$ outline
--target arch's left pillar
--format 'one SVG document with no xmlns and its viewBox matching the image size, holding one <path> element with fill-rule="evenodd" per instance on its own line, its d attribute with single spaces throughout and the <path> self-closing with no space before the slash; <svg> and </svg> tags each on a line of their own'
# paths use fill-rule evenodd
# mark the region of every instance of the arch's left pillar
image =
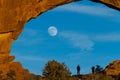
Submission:
<svg viewBox="0 0 120 80">
<path fill-rule="evenodd" d="M 15 58 L 14 56 L 10 56 L 10 48 L 13 41 L 16 40 L 19 35 L 22 31 L 24 27 L 24 24 L 30 20 L 31 18 L 35 18 L 36 17 L 42 13 L 51 9 L 57 6 L 71 2 L 76 1 L 74 0 L 0 0 L 0 71 L 1 71 L 4 73 L 1 75 L 5 76 L 6 76 L 6 75 L 10 70 L 14 70 L 16 72 L 17 80 L 30 80 L 26 78 L 28 75 L 28 71 L 23 69 L 20 63 L 18 62 L 13 62 L 14 58 Z"/>
</svg>

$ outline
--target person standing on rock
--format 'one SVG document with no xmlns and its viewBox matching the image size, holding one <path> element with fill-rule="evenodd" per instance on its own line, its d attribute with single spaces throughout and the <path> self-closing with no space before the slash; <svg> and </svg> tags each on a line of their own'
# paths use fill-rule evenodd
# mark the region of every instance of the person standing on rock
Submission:
<svg viewBox="0 0 120 80">
<path fill-rule="evenodd" d="M 77 75 L 80 75 L 80 66 L 78 64 L 77 69 Z"/>
<path fill-rule="evenodd" d="M 95 72 L 95 67 L 93 65 L 91 69 L 92 70 L 92 74 L 96 73 Z"/>
</svg>

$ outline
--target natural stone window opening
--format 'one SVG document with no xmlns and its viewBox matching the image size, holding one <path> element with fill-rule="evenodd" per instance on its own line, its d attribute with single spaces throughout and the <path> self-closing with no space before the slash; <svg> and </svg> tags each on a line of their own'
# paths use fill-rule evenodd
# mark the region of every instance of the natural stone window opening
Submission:
<svg viewBox="0 0 120 80">
<path fill-rule="evenodd" d="M 20 62 L 15 62 L 13 61 L 15 57 L 10 55 L 11 46 L 14 40 L 15 41 L 19 35 L 22 31 L 24 27 L 24 24 L 28 22 L 31 18 L 35 18 L 42 13 L 43 13 L 51 9 L 56 7 L 57 6 L 71 2 L 76 1 L 80 1 L 78 0 L 23 0 L 1 0 L 0 3 L 0 36 L 0 54 L 1 52 L 0 61 L 0 65 L 1 63 L 0 69 L 0 73 L 1 71 L 3 72 L 2 75 L 7 75 L 7 73 L 11 72 L 11 70 L 16 72 L 16 79 L 19 80 L 29 80 L 29 79 L 25 77 L 29 75 L 29 72 L 27 70 L 23 69 L 22 64 L 21 66 Z M 91 1 L 96 1 L 104 4 L 115 9 L 120 9 L 120 0 L 93 0 Z M 119 52 L 119 49 L 118 51 L 116 46 L 115 45 L 115 50 L 113 50 L 113 52 L 115 51 Z M 112 37 L 113 41 L 119 41 L 119 39 L 116 39 Z M 109 23 L 113 23 L 111 26 L 117 26 L 112 22 Z M 94 11 L 97 11 L 102 9 L 97 9 L 99 10 L 95 10 L 92 12 L 90 13 L 94 13 Z M 116 16 L 119 18 L 117 14 L 113 14 Z M 120 56 L 116 54 L 115 54 L 118 58 Z M 89 10 L 85 10 L 85 12 L 87 11 L 91 11 Z M 116 18 L 112 18 L 114 22 L 114 20 Z M 119 62 L 120 61 L 117 61 L 117 65 Z M 22 47 L 25 49 L 26 49 L 26 47 Z M 17 52 L 12 52 L 15 53 L 16 53 L 17 56 Z M 74 11 L 74 9 L 70 8 L 71 9 Z M 89 0 L 85 0 L 83 1 L 87 1 Z M 85 45 L 83 49 L 86 47 Z M 89 48 L 87 47 L 87 49 L 91 49 Z M 102 12 L 106 12 L 106 9 L 105 11 Z M 119 73 L 116 74 L 120 74 L 120 71 Z M 62 9 L 63 10 L 67 8 Z M 117 36 L 119 36 L 118 33 Z M 109 35 L 108 38 L 110 38 Z M 113 30 L 114 31 L 115 27 Z M 103 40 L 105 39 L 100 39 Z M 78 41 L 73 41 L 76 42 Z M 21 49 L 23 48 L 18 48 Z M 77 10 L 76 8 L 75 10 Z M 74 21 L 76 21 L 75 19 Z M 119 21 L 118 19 L 117 21 Z M 119 28 L 118 30 L 120 30 Z M 115 33 L 114 35 L 116 35 Z M 78 46 L 77 44 L 76 46 Z M 110 52 L 112 52 L 111 50 Z M 26 53 L 25 51 L 24 53 Z M 110 56 L 109 58 L 111 58 Z M 113 62 L 112 64 L 114 64 Z M 110 73 L 109 75 L 111 75 Z"/>
<path fill-rule="evenodd" d="M 42 71 L 40 70 L 43 69 L 44 65 L 47 61 L 48 60 L 44 61 L 43 56 L 45 57 L 46 56 L 40 53 L 43 53 L 39 51 L 39 53 L 37 53 L 35 52 L 35 54 L 41 57 L 39 58 L 35 58 L 38 56 L 32 56 L 31 53 L 33 54 L 34 52 L 35 51 L 33 51 L 27 47 L 29 46 L 31 47 L 36 45 L 38 43 L 36 43 L 37 41 L 41 41 L 42 42 L 41 36 L 44 37 L 44 35 L 40 34 L 37 33 L 37 30 L 39 33 L 39 28 L 37 27 L 41 27 L 41 31 L 44 31 L 40 33 L 42 33 L 46 35 L 48 39 L 52 40 L 51 41 L 55 39 L 55 38 L 59 38 L 57 36 L 56 37 L 52 37 L 48 35 L 47 30 L 49 26 L 54 26 L 58 27 L 58 31 L 59 31 L 60 26 L 61 30 L 65 28 L 63 26 L 62 28 L 61 26 L 63 25 L 61 23 L 60 25 L 54 24 L 56 25 L 52 24 L 49 23 L 47 27 L 45 24 L 43 24 L 42 23 L 42 17 L 44 18 L 47 14 L 47 16 L 50 15 L 48 16 L 53 16 L 53 14 L 51 10 L 50 12 L 46 13 L 42 15 L 41 15 L 36 19 L 41 19 L 39 21 L 39 22 L 34 21 L 37 20 L 35 19 L 33 19 L 25 25 L 29 25 L 26 27 L 29 27 L 30 30 L 25 30 L 27 29 L 23 30 L 25 31 L 26 34 L 27 32 L 27 36 L 30 41 L 30 43 L 27 39 L 27 41 L 24 42 L 28 43 L 28 46 L 25 45 L 27 44 L 23 44 L 23 46 L 20 44 L 19 45 L 20 48 L 22 49 L 22 46 L 25 50 L 26 49 L 28 50 L 26 51 L 21 52 L 22 50 L 18 53 L 18 55 L 15 51 L 15 55 L 20 57 L 22 61 L 21 61 L 24 65 L 25 69 L 27 67 L 27 65 L 30 69 L 31 66 L 35 64 L 39 64 L 43 65 L 41 68 L 41 65 L 39 69 L 36 69 L 39 71 L 36 73 L 38 74 L 42 74 L 40 73 L 38 73 L 38 72 Z M 39 36 L 41 37 L 37 40 L 33 42 L 36 42 L 33 44 L 35 45 L 30 45 L 33 43 L 31 43 L 33 39 L 30 38 L 37 38 L 35 37 Z M 28 66 L 27 64 L 23 63 L 26 61 L 24 60 L 25 58 L 27 62 L 28 61 L 31 62 L 33 61 L 30 61 L 33 60 L 34 63 L 32 64 L 33 63 L 28 63 L 32 65 L 30 65 Z M 33 30 L 32 37 L 28 37 L 30 36 L 29 35 L 31 32 L 28 31 Z M 84 50 L 85 47 L 88 51 L 90 49 L 92 48 L 87 48 L 86 46 L 82 46 Z M 50 59 L 47 60 L 55 59 L 54 57 L 56 54 L 55 55 L 54 53 L 52 58 L 51 56 Z M 75 69 L 76 66 L 70 66 L 70 64 L 68 64 L 69 66 Z M 83 38 L 87 39 L 87 36 L 85 36 L 81 35 L 84 36 L 80 38 L 82 38 L 85 39 Z M 78 63 L 80 62 L 76 63 L 74 64 L 76 65 L 81 63 L 82 65 L 82 62 Z M 65 41 L 61 40 L 57 42 L 61 42 L 61 43 Z M 65 44 L 70 46 L 73 44 Z M 23 34 L 23 40 L 25 36 L 24 37 L 24 31 Z M 78 49 L 74 51 L 76 51 L 76 52 L 80 50 Z M 85 60 L 83 61 L 88 61 L 86 60 L 88 59 L 84 58 Z M 69 14 L 70 13 L 66 13 L 62 12 L 65 14 Z M 30 59 L 32 60 L 29 60 L 27 60 L 28 57 Z M 59 37 L 61 37 L 61 35 L 59 35 L 59 33 L 58 33 Z M 87 56 L 90 55 L 92 54 L 87 54 Z M 92 66 L 92 63 L 91 65 L 88 66 L 90 67 Z M 32 25 L 32 27 L 30 27 L 28 26 Z M 20 41 L 20 39 L 15 42 L 19 41 L 18 42 Z M 44 46 L 42 45 L 44 44 L 40 45 L 38 46 Z M 19 57 L 16 57 L 16 61 L 17 59 Z M 70 16 L 67 17 L 70 19 Z M 67 54 L 69 51 L 66 51 Z M 43 23 L 46 23 L 45 22 L 44 20 Z M 67 60 L 65 63 L 67 64 Z M 91 42 L 90 42 L 91 44 L 90 45 L 93 43 Z M 35 48 L 38 47 L 37 45 Z M 58 56 L 57 59 L 59 60 Z M 56 12 L 56 13 L 60 14 L 57 12 Z M 66 30 L 68 31 L 70 30 L 67 30 L 68 28 Z M 57 54 L 57 55 L 61 55 L 59 54 Z M 48 58 L 50 56 L 46 57 Z M 34 61 L 39 61 L 37 62 L 36 62 Z M 85 14 L 80 14 L 83 15 Z M 32 23 L 30 22 L 33 21 Z M 34 23 L 36 24 L 31 24 Z M 70 48 L 72 47 L 67 47 Z M 93 64 L 94 65 L 95 65 L 97 64 Z M 35 32 L 34 30 L 35 28 Z M 61 45 L 60 43 L 59 45 Z M 72 52 L 72 50 L 70 51 Z M 70 54 L 72 55 L 74 54 Z M 81 55 L 80 53 L 79 55 Z M 95 55 L 91 55 L 93 56 Z M 94 57 L 90 57 L 92 58 Z M 38 62 L 40 61 L 42 62 Z M 110 62 L 109 60 L 108 62 Z M 100 64 L 102 64 L 101 62 Z M 35 68 L 34 66 L 33 68 Z M 74 71 L 73 73 L 75 73 Z M 89 21 L 88 22 L 89 24 Z M 33 27 L 34 26 L 36 27 Z M 76 37 L 76 34 L 75 35 Z M 81 53 L 81 50 L 80 51 Z M 19 59 L 18 60 L 19 62 Z"/>
</svg>

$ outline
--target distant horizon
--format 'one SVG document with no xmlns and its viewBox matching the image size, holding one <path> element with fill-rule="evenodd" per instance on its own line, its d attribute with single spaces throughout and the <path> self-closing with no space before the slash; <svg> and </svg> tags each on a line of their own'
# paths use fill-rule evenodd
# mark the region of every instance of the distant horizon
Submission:
<svg viewBox="0 0 120 80">
<path fill-rule="evenodd" d="M 81 67 L 81 74 L 86 74 L 91 72 L 91 67 L 97 65 L 99 65 L 104 68 L 111 62 L 116 61 L 114 60 L 119 60 L 120 54 L 120 30 L 120 20 L 119 22 L 120 16 L 120 12 L 116 10 L 111 9 L 104 5 L 99 3 L 95 3 L 85 0 L 86 1 L 75 2 L 61 6 L 42 14 L 35 19 L 31 19 L 28 23 L 25 24 L 25 27 L 22 33 L 19 37 L 13 44 L 11 50 L 11 55 L 15 55 L 16 59 L 13 61 L 17 61 L 21 62 L 23 67 L 33 73 L 37 74 L 42 75 L 42 70 L 49 59 L 50 60 L 56 60 L 59 62 L 64 62 L 68 67 L 72 73 L 72 74 L 76 74 L 76 66 L 79 64 Z M 48 30 L 49 26 L 54 26 L 57 30 L 56 34 L 54 31 L 49 33 Z M 49 35 L 51 34 L 55 36 L 53 36 Z"/>
</svg>

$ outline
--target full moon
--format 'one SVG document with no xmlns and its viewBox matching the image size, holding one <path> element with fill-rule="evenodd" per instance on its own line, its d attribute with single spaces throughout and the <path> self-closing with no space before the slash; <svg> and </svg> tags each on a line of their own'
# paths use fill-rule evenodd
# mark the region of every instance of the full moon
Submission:
<svg viewBox="0 0 120 80">
<path fill-rule="evenodd" d="M 51 36 L 56 36 L 58 32 L 57 28 L 54 26 L 50 26 L 48 29 L 48 34 Z"/>
</svg>

